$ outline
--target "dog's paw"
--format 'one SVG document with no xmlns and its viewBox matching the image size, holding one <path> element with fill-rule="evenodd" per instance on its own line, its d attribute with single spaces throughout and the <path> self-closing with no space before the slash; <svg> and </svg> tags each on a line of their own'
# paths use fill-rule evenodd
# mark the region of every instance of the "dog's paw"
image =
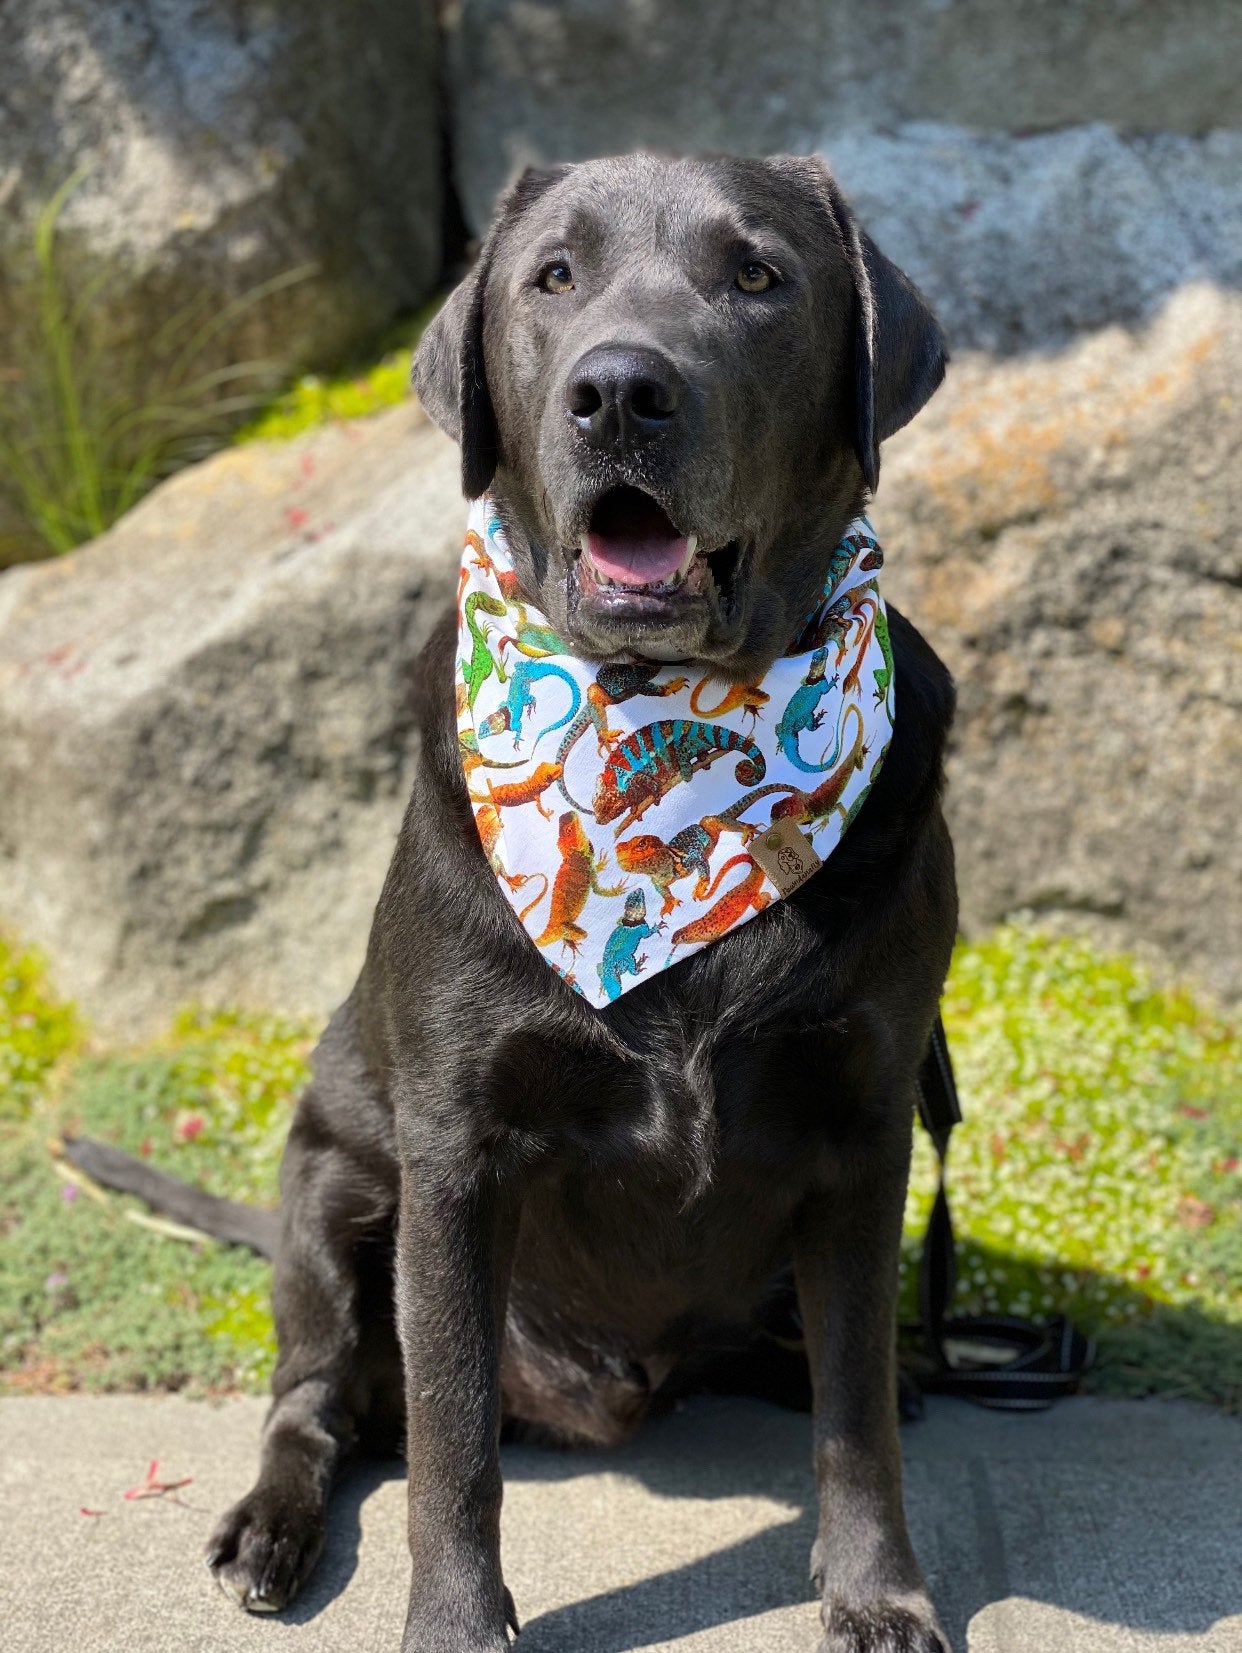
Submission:
<svg viewBox="0 0 1242 1653">
<path fill-rule="evenodd" d="M 223 1592 L 233 1601 L 250 1612 L 278 1612 L 297 1595 L 322 1550 L 325 1528 L 322 1504 L 300 1500 L 281 1489 L 259 1484 L 221 1519 L 207 1545 L 207 1562 Z"/>
<path fill-rule="evenodd" d="M 818 1653 L 952 1653 L 948 1639 L 940 1628 L 930 1601 L 925 1597 L 915 1596 L 880 1597 L 868 1602 L 844 1602 L 828 1598 L 821 1611 L 825 1634 Z"/>
<path fill-rule="evenodd" d="M 507 1587 L 503 1589 L 503 1616 L 500 1622 L 488 1626 L 489 1611 L 481 1606 L 477 1612 L 462 1613 L 451 1606 L 451 1597 L 438 1601 L 434 1593 L 416 1588 L 412 1592 L 402 1644 L 402 1653 L 508 1653 L 521 1630 L 511 1593 Z"/>
</svg>

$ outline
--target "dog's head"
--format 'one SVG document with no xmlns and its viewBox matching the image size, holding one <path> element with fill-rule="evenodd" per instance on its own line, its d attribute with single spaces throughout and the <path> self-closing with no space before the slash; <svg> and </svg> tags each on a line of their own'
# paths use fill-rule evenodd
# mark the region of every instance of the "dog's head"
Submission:
<svg viewBox="0 0 1242 1653">
<path fill-rule="evenodd" d="M 464 493 L 473 498 L 490 488 L 507 527 L 519 582 L 580 654 L 694 661 L 734 680 L 754 677 L 783 651 L 822 591 L 831 552 L 879 477 L 879 444 L 913 417 L 941 382 L 947 357 L 942 333 L 917 289 L 868 239 L 821 162 L 799 157 L 670 160 L 641 155 L 525 173 L 502 200 L 474 267 L 429 327 L 415 359 L 414 383 L 432 418 L 461 444 Z"/>
</svg>

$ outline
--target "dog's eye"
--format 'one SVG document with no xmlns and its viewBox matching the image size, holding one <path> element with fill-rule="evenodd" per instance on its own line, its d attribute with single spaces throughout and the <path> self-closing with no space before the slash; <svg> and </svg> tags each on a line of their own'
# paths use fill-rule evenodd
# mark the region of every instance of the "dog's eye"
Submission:
<svg viewBox="0 0 1242 1653">
<path fill-rule="evenodd" d="M 546 266 L 540 274 L 538 284 L 544 291 L 556 295 L 568 293 L 575 288 L 571 269 L 566 263 L 559 261 Z"/>
<path fill-rule="evenodd" d="M 768 290 L 777 285 L 779 279 L 774 271 L 767 265 L 757 260 L 751 260 L 744 263 L 738 270 L 735 277 L 735 285 L 745 293 L 760 293 Z"/>
</svg>

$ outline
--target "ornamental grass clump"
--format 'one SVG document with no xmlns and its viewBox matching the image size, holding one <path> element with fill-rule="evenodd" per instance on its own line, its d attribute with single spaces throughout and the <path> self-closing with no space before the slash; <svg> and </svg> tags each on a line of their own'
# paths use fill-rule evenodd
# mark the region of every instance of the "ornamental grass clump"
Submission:
<svg viewBox="0 0 1242 1653">
<path fill-rule="evenodd" d="M 17 318 L 0 347 L 0 564 L 64 552 L 104 532 L 160 479 L 218 448 L 241 417 L 259 405 L 279 375 L 276 365 L 263 359 L 205 368 L 216 341 L 264 300 L 310 277 L 313 268 L 305 265 L 260 284 L 213 310 L 193 301 L 124 346 L 110 334 L 110 297 L 120 273 L 97 259 L 88 260 L 67 242 L 59 226 L 67 201 L 87 175 L 78 171 L 57 190 L 36 221 L 28 268 L 13 282 Z"/>
</svg>

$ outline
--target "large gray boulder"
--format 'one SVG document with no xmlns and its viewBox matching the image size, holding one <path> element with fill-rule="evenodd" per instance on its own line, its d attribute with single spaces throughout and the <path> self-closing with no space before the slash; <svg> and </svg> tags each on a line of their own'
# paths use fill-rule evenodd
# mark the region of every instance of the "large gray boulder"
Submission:
<svg viewBox="0 0 1242 1653">
<path fill-rule="evenodd" d="M 408 405 L 370 421 L 220 456 L 168 483 L 100 542 L 58 562 L 0 575 L 0 920 L 48 949 L 61 984 L 104 1021 L 142 1027 L 194 996 L 325 1012 L 350 985 L 410 781 L 409 664 L 454 586 L 464 522 L 455 449 Z M 965 355 L 929 407 L 887 447 L 875 518 L 887 550 L 886 586 L 953 667 L 961 695 L 948 792 L 966 929 L 974 933 L 1020 910 L 1091 928 L 1105 943 L 1140 947 L 1227 995 L 1242 994 L 1242 837 L 1236 828 L 1242 748 L 1242 395 L 1242 296 L 1188 287 L 1141 336 L 1111 328 L 1059 354 L 1004 362 Z"/>
<path fill-rule="evenodd" d="M 878 242 L 924 286 L 957 346 L 1003 351 L 1054 345 L 1104 324 L 1145 320 L 1174 288 L 1189 278 L 1242 286 L 1242 75 L 1242 8 L 1225 0 L 1111 0 L 1090 7 L 1054 0 L 1009 7 L 992 0 L 885 0 L 862 7 L 802 0 L 768 8 L 726 0 L 713 6 L 511 0 L 465 0 L 448 35 L 454 166 L 467 220 L 480 231 L 505 180 L 520 166 L 634 149 L 824 152 Z"/>
<path fill-rule="evenodd" d="M 1029 0 L 1019 7 L 996 0 L 871 0 L 861 7 L 838 0 L 787 0 L 767 6 L 736 0 L 660 5 L 644 0 L 463 0 L 448 13 L 458 147 L 469 170 L 481 163 L 490 137 L 506 132 L 498 164 L 524 159 L 524 143 L 550 144 L 568 159 L 575 145 L 600 154 L 638 147 L 681 147 L 689 139 L 704 148 L 771 150 L 832 125 L 883 128 L 913 120 L 947 121 L 981 129 L 1038 130 L 1100 120 L 1126 129 L 1201 132 L 1214 126 L 1242 126 L 1242 14 L 1232 0 Z"/>
<path fill-rule="evenodd" d="M 821 146 L 870 233 L 929 296 L 955 347 L 1008 353 L 1063 344 L 1110 323 L 1142 323 L 1179 286 L 1198 279 L 1242 289 L 1242 131 L 1218 131 L 1201 138 L 1172 134 L 1124 136 L 1101 124 L 1025 136 L 975 133 L 926 122 L 883 133 L 857 130 L 826 135 Z"/>
<path fill-rule="evenodd" d="M 0 920 L 49 951 L 59 984 L 104 1022 L 133 1029 L 157 1024 L 186 999 L 245 1002 L 319 1014 L 345 994 L 356 971 L 409 786 L 412 752 L 408 670 L 433 620 L 451 597 L 464 524 L 456 450 L 409 404 L 363 424 L 323 430 L 288 446 L 257 445 L 224 453 L 165 484 L 102 539 L 69 557 L 0 574 Z"/>
<path fill-rule="evenodd" d="M 1106 943 L 1147 948 L 1231 998 L 1242 993 L 1242 834 L 1238 829 L 1242 729 L 1242 296 L 1188 287 L 1143 337 L 1108 329 L 1061 356 L 997 364 L 981 356 L 956 362 L 944 393 L 888 446 L 875 514 L 881 537 L 891 548 L 889 591 L 919 623 L 955 672 L 960 697 L 947 800 L 957 848 L 964 924 L 973 933 L 1022 908 L 1051 920 L 1083 923 Z"/>
<path fill-rule="evenodd" d="M 0 11 L 0 366 L 13 373 L 29 366 L 28 332 L 38 332 L 37 292 L 30 268 L 34 220 L 57 188 L 81 172 L 60 218 L 60 267 L 75 294 L 97 284 L 87 313 L 103 356 L 97 365 L 82 350 L 75 371 L 104 373 L 138 396 L 156 389 L 183 344 L 260 285 L 299 271 L 302 278 L 259 302 L 247 302 L 196 354 L 197 371 L 263 358 L 275 371 L 330 361 L 427 295 L 442 262 L 438 37 L 432 0 L 316 0 L 315 4 L 162 0 L 124 6 L 85 0 L 6 0 Z M 162 330 L 178 319 L 177 344 Z"/>
<path fill-rule="evenodd" d="M 455 150 L 467 213 L 477 222 L 510 168 L 534 159 L 571 159 L 638 148 L 707 148 L 760 152 L 803 146 L 827 130 L 888 129 L 909 121 L 947 122 L 988 131 L 1033 131 L 1101 121 L 1125 130 L 1200 133 L 1214 127 L 1242 127 L 1242 10 L 1230 0 L 1095 0 L 1091 5 L 1044 0 L 1011 6 L 994 0 L 871 0 L 865 5 L 799 0 L 764 6 L 746 0 L 660 5 L 644 0 L 464 0 L 448 14 Z"/>
</svg>

